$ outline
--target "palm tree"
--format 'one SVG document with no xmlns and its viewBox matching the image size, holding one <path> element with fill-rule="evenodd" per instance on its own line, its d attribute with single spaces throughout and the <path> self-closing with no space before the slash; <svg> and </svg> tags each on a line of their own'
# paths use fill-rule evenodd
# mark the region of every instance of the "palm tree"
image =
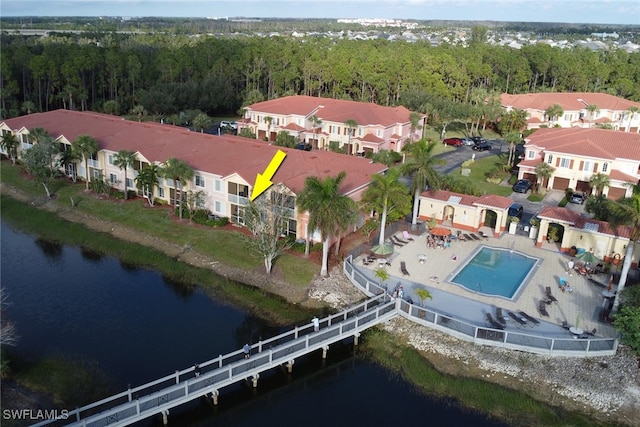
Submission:
<svg viewBox="0 0 640 427">
<path fill-rule="evenodd" d="M 322 125 L 322 120 L 317 117 L 316 115 L 311 115 L 308 120 L 310 121 L 313 127 L 313 131 L 315 146 L 316 149 L 319 148 L 317 140 L 317 132 L 318 128 Z"/>
<path fill-rule="evenodd" d="M 597 190 L 595 196 L 598 196 L 602 194 L 605 187 L 608 187 L 610 183 L 610 179 L 609 176 L 603 173 L 599 173 L 592 175 L 589 181 L 589 185 Z"/>
<path fill-rule="evenodd" d="M 137 116 L 138 117 L 138 121 L 141 122 L 142 117 L 148 113 L 146 111 L 143 105 L 138 104 L 131 108 L 130 113 Z"/>
<path fill-rule="evenodd" d="M 205 128 L 208 128 L 211 124 L 212 120 L 211 119 L 208 115 L 204 113 L 200 113 L 194 118 L 193 123 L 194 128 L 199 129 L 201 133 L 203 133 Z"/>
<path fill-rule="evenodd" d="M 99 148 L 98 142 L 92 137 L 88 135 L 79 135 L 72 143 L 72 150 L 74 150 L 77 155 L 82 157 L 84 161 L 85 170 L 85 174 L 86 190 L 89 190 L 90 175 L 88 167 L 88 158 L 96 152 Z"/>
<path fill-rule="evenodd" d="M 400 170 L 396 168 L 388 170 L 386 175 L 375 174 L 372 178 L 372 180 L 367 189 L 363 194 L 361 202 L 363 207 L 370 211 L 376 211 L 380 216 L 380 233 L 378 245 L 380 247 L 384 246 L 385 234 L 385 229 L 388 216 L 397 220 L 407 214 L 411 209 L 411 199 L 408 188 L 403 183 L 399 181 L 400 175 Z"/>
<path fill-rule="evenodd" d="M 553 122 L 557 121 L 558 117 L 563 116 L 564 112 L 563 108 L 558 104 L 554 104 L 545 110 L 545 114 L 550 122 L 550 126 Z"/>
<path fill-rule="evenodd" d="M 503 135 L 513 131 L 520 133 L 526 128 L 527 124 L 528 113 L 524 110 L 515 109 L 502 114 L 500 121 L 498 125 L 500 133 Z"/>
<path fill-rule="evenodd" d="M 535 167 L 535 172 L 538 179 L 536 192 L 538 193 L 540 192 L 540 188 L 544 182 L 552 176 L 555 169 L 550 164 L 546 162 L 542 162 Z"/>
<path fill-rule="evenodd" d="M 160 174 L 160 168 L 155 164 L 149 164 L 143 167 L 142 167 L 138 174 L 139 175 L 135 178 L 136 186 L 142 192 L 143 196 L 147 198 L 150 206 L 154 206 L 154 191 L 156 186 L 158 186 L 158 178 Z"/>
<path fill-rule="evenodd" d="M 264 119 L 264 120 L 267 124 L 267 133 L 266 138 L 267 136 L 267 142 L 271 141 L 271 132 L 270 132 L 273 121 L 274 120 L 273 117 L 269 116 L 265 116 Z"/>
<path fill-rule="evenodd" d="M 589 128 L 591 128 L 593 119 L 594 119 L 595 114 L 596 114 L 600 111 L 598 106 L 594 104 L 589 104 L 586 109 L 589 114 L 590 121 L 589 124 Z"/>
<path fill-rule="evenodd" d="M 194 170 L 185 162 L 176 158 L 169 158 L 164 164 L 161 171 L 162 176 L 166 178 L 174 181 L 174 207 L 179 207 L 179 217 L 181 220 L 183 216 L 182 209 L 182 193 L 178 188 L 178 182 L 180 182 L 181 187 L 186 185 L 188 181 L 192 179 L 194 175 Z"/>
<path fill-rule="evenodd" d="M 504 136 L 505 141 L 509 144 L 509 155 L 507 164 L 510 166 L 515 162 L 515 145 L 521 141 L 521 134 L 517 131 L 508 131 Z"/>
<path fill-rule="evenodd" d="M 628 123 L 626 128 L 626 132 L 629 132 L 631 124 L 632 121 L 635 116 L 636 113 L 640 112 L 640 108 L 639 108 L 635 106 L 632 106 L 627 109 L 628 115 Z"/>
<path fill-rule="evenodd" d="M 309 238 L 309 230 L 319 230 L 323 242 L 323 255 L 321 271 L 321 276 L 326 277 L 328 273 L 328 257 L 329 243 L 332 237 L 337 237 L 340 232 L 355 222 L 358 212 L 357 204 L 349 197 L 340 193 L 340 187 L 346 175 L 343 170 L 335 177 L 328 176 L 323 180 L 313 176 L 306 178 L 304 188 L 297 197 L 296 203 L 300 211 L 305 211 L 309 213 L 309 222 L 307 226 L 307 242 Z"/>
<path fill-rule="evenodd" d="M 71 176 L 74 183 L 77 182 L 77 167 L 76 162 L 82 158 L 77 151 L 72 148 L 72 147 L 65 144 L 64 149 L 61 154 L 59 159 L 59 163 L 60 167 L 64 169 L 65 173 L 67 172 L 71 172 Z M 69 171 L 68 167 L 73 164 L 74 165 L 73 170 Z"/>
<path fill-rule="evenodd" d="M 410 115 L 410 143 L 414 143 L 413 142 L 414 135 L 416 130 L 420 130 L 422 127 L 420 124 L 421 115 L 419 113 L 415 112 L 411 112 Z"/>
<path fill-rule="evenodd" d="M 627 245 L 620 277 L 616 294 L 612 308 L 612 312 L 614 315 L 618 308 L 620 295 L 624 289 L 632 262 L 635 248 L 637 242 L 640 237 L 640 195 L 638 192 L 638 186 L 635 186 L 633 195 L 618 202 L 610 202 L 610 206 L 613 214 L 612 222 L 614 226 L 621 224 L 631 227 L 631 231 L 628 245 Z"/>
<path fill-rule="evenodd" d="M 443 160 L 435 158 L 433 153 L 436 143 L 432 141 L 428 143 L 423 139 L 408 145 L 402 149 L 411 155 L 401 167 L 402 174 L 414 176 L 410 190 L 414 193 L 412 225 L 416 225 L 418 216 L 419 200 L 420 193 L 425 190 L 427 185 L 436 190 L 440 188 L 441 178 L 439 174 L 435 169 L 435 165 L 444 164 Z"/>
<path fill-rule="evenodd" d="M 119 168 L 119 169 L 124 170 L 124 198 L 126 201 L 128 197 L 127 184 L 127 171 L 128 167 L 133 167 L 135 159 L 135 153 L 127 150 L 119 150 L 114 157 L 113 164 Z"/>
<path fill-rule="evenodd" d="M 7 154 L 7 155 L 11 160 L 14 165 L 15 165 L 17 158 L 18 152 L 18 148 L 20 144 L 16 137 L 13 133 L 9 132 L 2 136 L 2 141 L 0 141 L 0 146 Z"/>
<path fill-rule="evenodd" d="M 358 125 L 357 121 L 353 119 L 349 119 L 344 122 L 344 123 L 347 128 L 348 134 L 348 142 L 349 150 L 354 152 L 350 153 L 346 153 L 355 155 L 356 153 L 353 149 L 351 145 L 351 139 Z"/>
</svg>

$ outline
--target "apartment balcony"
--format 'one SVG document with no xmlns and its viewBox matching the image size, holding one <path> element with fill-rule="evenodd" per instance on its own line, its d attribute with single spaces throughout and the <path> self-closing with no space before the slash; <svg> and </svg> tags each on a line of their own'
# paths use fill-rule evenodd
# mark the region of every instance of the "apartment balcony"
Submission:
<svg viewBox="0 0 640 427">
<path fill-rule="evenodd" d="M 242 206 L 245 206 L 249 204 L 249 199 L 246 197 L 241 196 L 232 194 L 228 194 L 228 200 L 230 203 Z"/>
</svg>

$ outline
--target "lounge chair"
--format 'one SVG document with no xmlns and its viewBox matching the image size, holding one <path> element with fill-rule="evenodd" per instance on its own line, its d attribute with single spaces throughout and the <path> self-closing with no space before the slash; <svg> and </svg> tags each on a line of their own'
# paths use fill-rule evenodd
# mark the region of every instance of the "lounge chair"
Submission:
<svg viewBox="0 0 640 427">
<path fill-rule="evenodd" d="M 542 300 L 539 302 L 538 309 L 539 312 L 542 316 L 549 317 L 549 315 L 546 309 L 546 305 L 544 301 Z"/>
<path fill-rule="evenodd" d="M 465 234 L 463 235 L 466 240 L 469 241 L 474 240 L 469 234 Z"/>
<path fill-rule="evenodd" d="M 470 237 L 474 240 L 479 241 L 481 240 L 476 234 L 472 233 L 469 233 Z"/>
<path fill-rule="evenodd" d="M 552 295 L 551 291 L 551 287 L 547 286 L 545 289 L 545 293 L 546 297 L 550 302 L 554 302 L 556 303 L 559 301 Z"/>
<path fill-rule="evenodd" d="M 497 307 L 496 310 L 496 321 L 499 323 L 504 327 L 506 327 L 506 319 L 504 315 L 501 307 Z"/>
<path fill-rule="evenodd" d="M 504 329 L 504 327 L 494 319 L 491 313 L 486 313 L 486 319 L 489 326 L 495 329 L 500 329 L 500 330 Z"/>
<path fill-rule="evenodd" d="M 405 245 L 405 244 L 398 240 L 395 236 L 391 236 L 390 239 L 391 243 L 396 246 L 400 246 L 401 247 Z"/>
<path fill-rule="evenodd" d="M 519 311 L 520 316 L 530 322 L 535 326 L 539 325 L 540 322 L 536 319 L 529 315 L 525 312 L 523 311 Z"/>
<path fill-rule="evenodd" d="M 512 312 L 508 312 L 509 317 L 520 326 L 526 326 L 527 324 L 527 319 L 521 315 L 519 316 Z"/>
<path fill-rule="evenodd" d="M 394 236 L 396 240 L 404 245 L 404 244 L 408 244 L 409 242 L 407 240 L 403 240 L 402 238 L 395 236 Z"/>
<path fill-rule="evenodd" d="M 403 231 L 403 238 L 408 241 L 414 241 L 414 240 L 409 234 L 407 231 Z"/>
<path fill-rule="evenodd" d="M 406 267 L 406 265 L 405 261 L 402 261 L 401 264 L 401 271 L 404 276 L 410 276 L 410 275 Z"/>
<path fill-rule="evenodd" d="M 482 231 L 479 231 L 480 236 L 484 238 L 486 240 L 488 240 L 489 236 L 490 235 L 488 235 Z"/>
</svg>

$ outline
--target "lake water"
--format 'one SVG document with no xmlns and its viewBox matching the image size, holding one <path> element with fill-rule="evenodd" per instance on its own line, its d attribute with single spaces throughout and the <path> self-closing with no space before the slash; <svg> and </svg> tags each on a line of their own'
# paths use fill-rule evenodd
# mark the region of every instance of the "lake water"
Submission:
<svg viewBox="0 0 640 427">
<path fill-rule="evenodd" d="M 240 348 L 245 341 L 253 342 L 279 333 L 281 329 L 221 301 L 215 301 L 200 288 L 171 284 L 154 271 L 129 267 L 110 257 L 96 257 L 79 249 L 40 241 L 12 229 L 3 221 L 1 225 L 1 263 L 2 285 L 10 296 L 5 316 L 15 322 L 20 338 L 16 349 L 22 357 L 33 360 L 53 356 L 94 363 L 110 378 L 116 392 L 135 386 Z M 334 425 L 459 425 L 492 426 L 504 425 L 479 414 L 464 410 L 454 403 L 425 396 L 391 372 L 354 355 L 352 344 L 346 344 L 331 347 L 327 361 L 323 361 L 319 352 L 297 360 L 292 375 L 276 370 L 261 376 L 257 390 L 242 384 L 221 390 L 220 405 L 215 408 L 203 401 L 198 401 L 170 414 L 170 425 L 180 426 L 214 425 L 219 426 L 292 425 L 303 424 L 307 427 Z M 140 425 L 159 424 L 158 419 L 150 419 Z"/>
</svg>

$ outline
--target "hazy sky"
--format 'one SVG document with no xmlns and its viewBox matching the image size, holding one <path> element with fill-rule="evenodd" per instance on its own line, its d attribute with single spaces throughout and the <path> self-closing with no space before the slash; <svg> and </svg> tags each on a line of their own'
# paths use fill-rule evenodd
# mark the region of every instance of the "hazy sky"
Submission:
<svg viewBox="0 0 640 427">
<path fill-rule="evenodd" d="M 619 24 L 640 24 L 640 0 L 338 0 L 244 0 L 222 1 L 190 0 L 39 0 L 0 0 L 0 16 L 128 16 L 203 17 L 258 17 L 303 18 L 307 17 L 322 18 L 400 18 L 454 20 L 485 20 Z"/>
</svg>

